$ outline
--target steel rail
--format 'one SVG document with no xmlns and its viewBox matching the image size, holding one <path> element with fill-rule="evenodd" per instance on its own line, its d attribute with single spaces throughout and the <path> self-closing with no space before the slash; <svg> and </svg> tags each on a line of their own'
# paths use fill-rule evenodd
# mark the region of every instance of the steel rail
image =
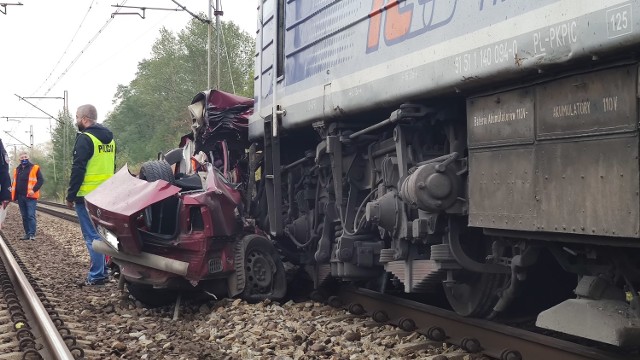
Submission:
<svg viewBox="0 0 640 360">
<path fill-rule="evenodd" d="M 37 205 L 37 210 L 65 220 L 73 222 L 78 223 L 77 215 L 68 213 L 69 212 L 60 211 L 50 208 L 47 206 L 54 207 L 64 209 L 68 211 L 73 211 L 67 208 L 64 204 L 56 203 L 45 201 L 39 201 Z"/>
<path fill-rule="evenodd" d="M 5 261 L 7 270 L 11 272 L 10 276 L 14 278 L 23 293 L 25 294 L 26 304 L 31 312 L 35 315 L 33 319 L 36 325 L 41 331 L 42 338 L 47 346 L 46 350 L 51 354 L 53 360 L 73 360 L 74 358 L 52 320 L 49 316 L 48 312 L 42 303 L 15 259 L 5 242 L 4 238 L 0 235 L 0 250 Z"/>
<path fill-rule="evenodd" d="M 459 346 L 464 350 L 473 353 L 481 353 L 500 360 L 528 360 L 551 359 L 576 360 L 630 360 L 639 358 L 627 355 L 617 354 L 513 327 L 486 320 L 467 318 L 458 315 L 454 312 L 428 305 L 364 289 L 341 287 L 338 292 L 333 304 L 344 307 L 356 315 L 368 314 L 375 320 L 382 323 L 390 323 L 408 331 L 416 331 L 435 341 L 441 341 Z"/>
<path fill-rule="evenodd" d="M 53 207 L 68 209 L 65 204 L 57 202 L 48 201 L 44 200 L 38 200 L 38 204 L 40 204 Z"/>
</svg>

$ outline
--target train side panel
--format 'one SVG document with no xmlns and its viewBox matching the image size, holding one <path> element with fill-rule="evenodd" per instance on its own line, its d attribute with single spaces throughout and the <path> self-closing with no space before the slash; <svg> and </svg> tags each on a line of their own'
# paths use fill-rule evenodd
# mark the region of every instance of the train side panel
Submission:
<svg viewBox="0 0 640 360">
<path fill-rule="evenodd" d="M 582 74 L 527 88 L 467 99 L 467 128 L 469 132 L 469 225 L 487 228 L 638 238 L 640 212 L 638 166 L 637 64 Z"/>
<path fill-rule="evenodd" d="M 560 0 L 525 1 L 521 0 L 463 2 L 458 0 L 420 1 L 354 0 L 330 1 L 283 1 L 278 11 L 278 0 L 269 0 L 262 3 L 256 56 L 260 71 L 256 71 L 255 99 L 257 111 L 250 123 L 250 137 L 262 136 L 264 118 L 272 113 L 274 84 L 276 88 L 276 103 L 286 110 L 281 122 L 284 129 L 307 125 L 318 120 L 394 105 L 407 99 L 454 93 L 486 84 L 516 79 L 563 64 L 620 56 L 628 49 L 640 42 L 640 25 L 633 15 L 640 13 L 640 2 L 615 0 L 594 1 Z M 281 36 L 282 50 L 278 52 L 278 28 L 275 20 L 281 12 L 284 19 Z M 285 65 L 274 71 L 273 62 Z"/>
</svg>

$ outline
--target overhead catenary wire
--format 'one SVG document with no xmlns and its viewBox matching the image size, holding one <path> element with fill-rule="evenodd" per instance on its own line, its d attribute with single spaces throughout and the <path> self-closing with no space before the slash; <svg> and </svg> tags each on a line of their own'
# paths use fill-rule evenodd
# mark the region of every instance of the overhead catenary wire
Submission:
<svg viewBox="0 0 640 360">
<path fill-rule="evenodd" d="M 211 88 L 211 73 L 210 69 L 211 59 L 210 54 L 211 48 L 211 44 L 210 42 L 212 25 L 211 6 L 211 0 L 209 0 L 208 11 L 209 14 L 207 19 L 202 18 L 190 11 L 183 5 L 179 3 L 175 0 L 170 0 L 175 4 L 185 11 L 193 17 L 203 23 L 208 24 L 208 29 L 207 52 L 207 88 Z M 218 13 L 216 9 L 216 19 L 218 22 Z M 219 75 L 218 77 L 218 89 L 219 87 Z"/>
<path fill-rule="evenodd" d="M 193 17 L 202 22 L 203 23 L 207 23 L 207 24 L 211 23 L 211 20 L 209 19 L 204 19 L 195 14 L 189 10 L 183 5 L 174 0 L 170 0 Z"/>
<path fill-rule="evenodd" d="M 64 77 L 73 66 L 84 53 L 102 33 L 109 24 L 113 21 L 113 17 L 110 17 L 106 22 L 90 40 L 74 59 L 71 62 L 55 81 L 48 89 L 45 93 L 45 96 L 54 88 L 62 77 Z M 118 8 L 114 13 L 119 13 L 123 8 Z M 125 0 L 119 5 L 124 5 L 129 0 Z"/>
<path fill-rule="evenodd" d="M 68 50 L 73 43 L 76 37 L 83 25 L 94 4 L 95 0 L 92 0 L 91 4 L 90 4 L 88 9 L 71 39 L 64 51 L 53 67 L 51 71 L 47 77 L 38 87 L 32 94 L 31 97 L 38 92 L 42 87 L 46 83 L 57 68 L 63 58 L 66 54 Z"/>
<path fill-rule="evenodd" d="M 226 42 L 225 40 L 223 26 L 221 26 L 220 29 L 222 37 L 222 46 L 224 47 L 224 51 L 227 59 L 229 74 L 230 79 L 232 87 L 233 93 L 235 93 L 235 86 L 233 80 L 233 73 L 232 75 L 230 60 L 228 52 L 228 47 L 226 46 Z"/>
<path fill-rule="evenodd" d="M 19 98 L 19 100 L 24 101 L 36 109 L 48 116 L 52 119 L 54 119 L 58 124 L 62 125 L 63 123 L 64 122 L 60 119 L 48 113 L 34 104 L 23 97 L 17 94 L 14 94 L 15 96 Z"/>
<path fill-rule="evenodd" d="M 114 17 L 116 15 L 137 15 L 144 19 L 146 18 L 146 10 L 152 10 L 175 11 L 183 11 L 185 10 L 179 8 L 175 9 L 167 8 L 147 7 L 135 6 L 113 5 L 111 6 L 114 7 L 131 9 L 135 9 L 142 10 L 142 14 L 141 14 L 137 12 L 115 12 L 110 16 Z"/>
<path fill-rule="evenodd" d="M 103 57 L 103 61 L 99 63 L 86 72 L 79 77 L 83 77 L 94 71 L 102 66 L 111 60 L 116 56 L 122 53 L 135 44 L 153 29 L 157 27 L 159 24 L 164 23 L 167 18 L 172 14 L 170 13 L 164 17 L 159 20 L 141 33 L 137 38 L 130 42 L 125 46 L 119 47 L 118 51 L 111 53 L 109 56 Z"/>
<path fill-rule="evenodd" d="M 19 2 L 17 3 L 0 3 L 0 13 L 6 15 L 7 15 L 7 6 L 22 6 L 23 4 Z"/>
<path fill-rule="evenodd" d="M 216 3 L 217 3 L 213 8 L 215 11 L 216 19 L 217 41 L 216 50 L 218 59 L 216 64 L 217 68 L 217 88 L 220 89 L 220 54 L 221 50 L 220 41 L 222 38 L 222 47 L 224 47 L 224 52 L 227 59 L 230 80 L 232 88 L 232 92 L 235 93 L 235 85 L 233 80 L 233 76 L 231 70 L 231 66 L 225 39 L 223 26 L 219 20 L 219 15 L 223 15 L 222 4 L 222 0 L 217 0 Z M 212 25 L 210 22 L 209 29 Z"/>
</svg>

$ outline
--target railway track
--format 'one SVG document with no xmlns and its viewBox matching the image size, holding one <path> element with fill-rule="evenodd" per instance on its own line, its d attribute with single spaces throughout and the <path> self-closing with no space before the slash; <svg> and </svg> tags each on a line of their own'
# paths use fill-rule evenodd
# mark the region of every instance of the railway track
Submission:
<svg viewBox="0 0 640 360">
<path fill-rule="evenodd" d="M 2 352 L 0 359 L 50 359 L 55 360 L 84 358 L 84 352 L 80 347 L 76 346 L 76 340 L 52 304 L 20 261 L 16 259 L 13 251 L 5 240 L 4 234 L 0 233 L 0 292 L 2 296 L 0 303 L 0 326 L 1 332 L 0 339 Z"/>
<path fill-rule="evenodd" d="M 453 312 L 432 306 L 364 289 L 357 289 L 342 287 L 336 295 L 329 298 L 328 302 L 331 306 L 344 308 L 355 315 L 367 315 L 380 324 L 391 324 L 408 333 L 415 331 L 424 335 L 435 344 L 444 342 L 458 346 L 463 350 L 470 353 L 483 354 L 492 358 L 503 360 L 538 360 L 542 359 L 583 360 L 587 359 L 598 360 L 623 360 L 640 359 L 640 356 L 629 354 L 614 353 L 513 327 L 486 320 L 461 317 Z"/>
<path fill-rule="evenodd" d="M 458 346 L 466 352 L 485 355 L 498 360 L 530 360 L 547 359 L 580 360 L 584 359 L 599 360 L 623 360 L 640 359 L 637 355 L 614 353 L 541 334 L 486 320 L 466 318 L 447 310 L 413 301 L 364 289 L 357 289 L 342 287 L 336 295 L 328 299 L 329 305 L 345 309 L 354 315 L 361 316 L 370 316 L 374 322 L 381 325 L 388 324 L 395 326 L 402 332 L 409 334 L 416 331 L 429 339 L 425 346 L 446 343 Z M 39 201 L 38 210 L 71 221 L 78 222 L 74 211 L 69 209 L 63 204 L 45 201 Z"/>
<path fill-rule="evenodd" d="M 77 216 L 74 210 L 67 208 L 65 204 L 55 202 L 39 200 L 37 206 L 37 210 L 72 222 L 78 223 Z"/>
</svg>

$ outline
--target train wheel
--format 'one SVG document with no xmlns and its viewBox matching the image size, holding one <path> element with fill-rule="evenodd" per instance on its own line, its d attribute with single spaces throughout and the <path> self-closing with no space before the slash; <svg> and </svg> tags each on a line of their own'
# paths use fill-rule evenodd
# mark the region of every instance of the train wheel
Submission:
<svg viewBox="0 0 640 360">
<path fill-rule="evenodd" d="M 245 240 L 244 267 L 245 286 L 241 296 L 248 302 L 257 302 L 266 299 L 278 300 L 284 297 L 286 293 L 286 275 L 283 264 L 279 255 L 269 240 L 260 236 L 250 236 Z"/>
<path fill-rule="evenodd" d="M 455 312 L 465 317 L 488 317 L 499 300 L 499 292 L 507 286 L 510 277 L 505 274 L 472 272 L 468 270 L 454 270 L 452 281 L 443 281 L 444 293 L 450 305 Z M 492 248 L 494 239 L 484 236 L 477 229 L 466 229 L 460 236 L 461 246 L 466 254 L 476 262 L 485 262 L 494 251 Z M 507 251 L 502 247 L 501 253 Z"/>
<path fill-rule="evenodd" d="M 462 270 L 455 274 L 456 281 L 451 283 L 444 283 L 444 290 L 447 300 L 454 311 L 460 315 L 468 317 L 486 317 L 491 314 L 493 308 L 499 299 L 498 295 L 498 291 L 504 287 L 507 280 L 507 276 L 503 274 L 474 273 Z"/>
</svg>

